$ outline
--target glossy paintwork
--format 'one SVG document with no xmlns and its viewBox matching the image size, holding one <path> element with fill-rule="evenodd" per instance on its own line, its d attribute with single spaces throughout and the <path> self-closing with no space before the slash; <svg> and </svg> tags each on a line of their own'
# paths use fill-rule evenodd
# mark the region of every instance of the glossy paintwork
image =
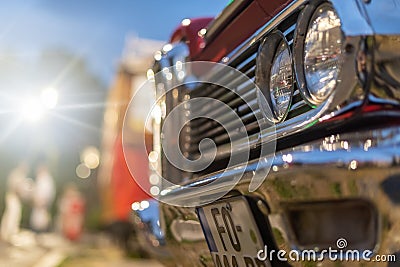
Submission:
<svg viewBox="0 0 400 267">
<path fill-rule="evenodd" d="M 193 60 L 197 60 L 219 61 L 227 54 L 233 50 L 237 46 L 244 41 L 260 27 L 267 22 L 269 18 L 260 7 L 257 2 L 252 2 L 243 12 L 237 15 L 235 19 L 227 25 L 225 25 L 223 30 L 215 38 L 208 42 L 203 50 L 192 58 Z"/>
<path fill-rule="evenodd" d="M 190 51 L 190 55 L 192 56 L 199 54 L 202 49 L 203 49 L 205 45 L 205 41 L 203 36 L 199 34 L 199 30 L 206 28 L 213 19 L 214 18 L 209 18 L 198 18 L 190 19 L 190 23 L 186 25 L 181 24 L 176 28 L 172 34 L 170 39 L 170 43 L 175 43 L 183 41 L 188 45 Z"/>
<path fill-rule="evenodd" d="M 212 18 L 206 18 L 192 19 L 192 24 L 185 26 L 181 25 L 176 28 L 171 36 L 170 42 L 177 42 L 185 38 L 190 48 L 192 60 L 220 61 L 222 57 L 228 54 L 266 23 L 292 1 L 283 0 L 275 1 L 261 1 L 245 1 L 236 7 L 243 10 L 233 18 L 229 16 L 222 21 L 218 21 L 218 25 L 212 23 Z M 207 28 L 208 24 L 217 33 L 206 40 L 201 36 L 197 33 L 203 28 Z"/>
</svg>

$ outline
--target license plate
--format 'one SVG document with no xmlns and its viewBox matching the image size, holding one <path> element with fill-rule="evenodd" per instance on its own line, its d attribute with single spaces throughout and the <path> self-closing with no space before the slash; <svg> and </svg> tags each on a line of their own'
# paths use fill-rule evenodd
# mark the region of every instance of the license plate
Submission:
<svg viewBox="0 0 400 267">
<path fill-rule="evenodd" d="M 220 201 L 207 206 L 201 207 L 197 209 L 200 221 L 214 262 L 216 267 L 226 267 L 230 266 L 235 267 L 253 267 L 270 266 L 270 262 L 262 261 L 257 258 L 257 253 L 264 248 L 264 243 L 262 237 L 258 228 L 252 211 L 246 198 L 241 196 Z"/>
</svg>

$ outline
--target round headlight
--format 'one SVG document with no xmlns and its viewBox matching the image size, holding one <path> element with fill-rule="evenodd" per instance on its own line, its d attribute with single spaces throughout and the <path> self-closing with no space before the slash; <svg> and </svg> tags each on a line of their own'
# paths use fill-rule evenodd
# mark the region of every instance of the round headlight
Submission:
<svg viewBox="0 0 400 267">
<path fill-rule="evenodd" d="M 302 40 L 303 51 L 302 66 L 296 66 L 296 70 L 303 68 L 305 84 L 304 88 L 300 88 L 307 101 L 313 105 L 318 105 L 324 102 L 334 90 L 338 82 L 338 77 L 342 67 L 343 40 L 344 38 L 341 29 L 341 22 L 339 17 L 336 12 L 330 4 L 324 3 L 317 7 L 313 12 L 309 21 L 307 31 L 304 40 Z M 303 16 L 301 19 L 305 19 Z"/>
<path fill-rule="evenodd" d="M 287 113 L 291 102 L 293 83 L 293 78 L 292 59 L 289 48 L 286 41 L 282 40 L 279 44 L 272 64 L 270 78 L 270 85 L 269 87 L 271 98 L 272 109 L 277 120 L 279 121 L 283 120 Z"/>
<path fill-rule="evenodd" d="M 290 107 L 293 91 L 293 69 L 292 58 L 289 46 L 285 38 L 281 32 L 274 32 L 265 39 L 260 49 L 257 60 L 257 64 L 256 83 L 260 89 L 260 91 L 268 102 L 266 104 L 260 103 L 260 96 L 259 99 L 259 104 L 262 110 L 264 111 L 263 105 L 269 104 L 268 105 L 273 113 L 269 112 L 269 107 L 263 115 L 273 122 L 279 122 L 283 121 L 288 113 Z"/>
</svg>

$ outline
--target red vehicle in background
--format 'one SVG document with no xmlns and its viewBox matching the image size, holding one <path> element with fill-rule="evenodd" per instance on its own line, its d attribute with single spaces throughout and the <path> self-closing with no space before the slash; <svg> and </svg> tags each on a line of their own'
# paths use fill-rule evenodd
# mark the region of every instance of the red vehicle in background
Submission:
<svg viewBox="0 0 400 267">
<path fill-rule="evenodd" d="M 109 94 L 104 118 L 102 152 L 102 160 L 99 172 L 99 187 L 102 204 L 102 222 L 116 241 L 119 244 L 129 253 L 137 250 L 144 251 L 138 245 L 135 227 L 136 222 L 133 219 L 133 209 L 137 203 L 149 203 L 150 196 L 141 188 L 149 185 L 148 178 L 149 174 L 147 153 L 146 149 L 141 146 L 143 133 L 128 127 L 126 132 L 130 136 L 126 136 L 124 144 L 122 136 L 124 119 L 130 122 L 130 125 L 139 125 L 143 124 L 143 118 L 134 114 L 127 114 L 127 109 L 129 102 L 137 87 L 145 78 L 144 70 L 148 65 L 150 61 L 148 56 L 145 52 L 141 57 L 142 61 L 136 60 L 137 64 L 133 65 L 128 64 L 130 58 L 124 58 Z M 136 168 L 142 179 L 140 187 L 129 170 L 126 161 L 127 157 L 133 162 L 132 166 Z M 150 150 L 152 137 L 150 132 L 146 132 L 145 135 Z M 137 41 L 132 40 L 134 48 Z"/>
</svg>

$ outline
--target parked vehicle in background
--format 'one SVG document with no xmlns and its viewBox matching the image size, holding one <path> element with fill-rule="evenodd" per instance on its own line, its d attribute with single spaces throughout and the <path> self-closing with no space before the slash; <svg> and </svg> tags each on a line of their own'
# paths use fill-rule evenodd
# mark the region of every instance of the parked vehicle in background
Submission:
<svg viewBox="0 0 400 267">
<path fill-rule="evenodd" d="M 400 27 L 400 1 L 329 0 L 293 1 L 240 0 L 231 2 L 216 19 L 185 19 L 172 35 L 170 42 L 155 54 L 153 73 L 158 110 L 153 123 L 154 144 L 150 164 L 154 175 L 163 177 L 152 195 L 160 200 L 161 227 L 167 240 L 161 246 L 169 251 L 171 257 L 184 266 L 318 266 L 337 266 L 339 257 L 344 266 L 376 266 L 376 262 L 365 258 L 357 261 L 340 256 L 333 260 L 322 252 L 331 248 L 340 251 L 370 251 L 370 259 L 380 255 L 399 255 L 400 205 Z M 190 169 L 181 168 L 167 153 L 178 147 Z M 312 251 L 318 257 L 309 259 L 288 257 L 292 251 L 299 253 Z M 199 61 L 221 63 L 202 68 L 188 63 Z M 384 262 L 381 266 L 397 266 L 392 257 L 390 262 Z M 269 252 L 282 250 L 282 254 L 264 254 L 265 248 Z M 181 126 L 178 136 L 172 124 Z M 196 169 L 202 162 L 202 158 L 209 163 Z M 192 102 L 205 98 L 210 102 Z M 237 71 L 246 76 L 234 76 Z M 228 107 L 231 112 L 225 112 L 223 107 Z"/>
<path fill-rule="evenodd" d="M 150 151 L 152 139 L 152 134 L 149 130 L 143 131 L 142 127 L 146 118 L 141 111 L 142 107 L 151 102 L 153 92 L 148 92 L 137 104 L 129 101 L 146 78 L 145 72 L 152 59 L 152 55 L 155 48 L 161 46 L 159 41 L 131 37 L 127 39 L 119 67 L 114 79 L 114 83 L 110 89 L 107 101 L 108 105 L 105 110 L 102 137 L 103 135 L 101 152 L 102 158 L 98 174 L 99 190 L 102 208 L 102 223 L 114 239 L 127 253 L 147 255 L 146 249 L 147 245 L 139 245 L 139 241 L 143 239 L 139 235 L 147 236 L 143 229 L 140 217 L 135 217 L 134 210 L 143 209 L 144 205 L 135 208 L 137 204 L 144 202 L 146 207 L 158 205 L 148 200 L 151 198 L 141 187 L 147 188 L 149 183 L 148 158 L 146 148 L 139 145 L 145 141 Z M 139 171 L 137 179 L 141 178 L 140 187 L 133 177 L 126 162 L 125 158 L 129 158 L 134 168 Z M 158 220 L 158 214 L 154 212 L 152 221 Z M 123 144 L 123 126 L 125 122 L 125 135 Z M 130 103 L 131 110 L 127 110 Z"/>
</svg>

